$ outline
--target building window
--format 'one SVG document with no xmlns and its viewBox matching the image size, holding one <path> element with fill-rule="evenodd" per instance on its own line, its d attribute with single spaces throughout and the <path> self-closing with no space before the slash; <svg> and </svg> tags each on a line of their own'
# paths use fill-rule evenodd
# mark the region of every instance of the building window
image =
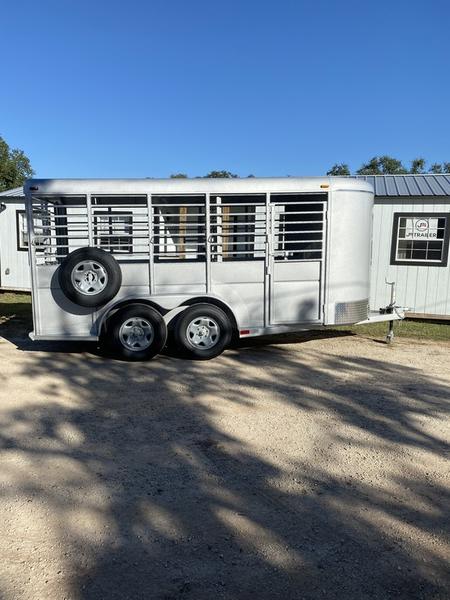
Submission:
<svg viewBox="0 0 450 600">
<path fill-rule="evenodd" d="M 450 228 L 450 213 L 395 213 L 394 216 L 391 255 L 391 265 L 432 266 L 447 266 Z"/>
<path fill-rule="evenodd" d="M 26 216 L 26 212 L 21 210 L 16 210 L 16 221 L 17 243 L 17 251 L 28 251 L 29 242 L 28 231 Z"/>
</svg>

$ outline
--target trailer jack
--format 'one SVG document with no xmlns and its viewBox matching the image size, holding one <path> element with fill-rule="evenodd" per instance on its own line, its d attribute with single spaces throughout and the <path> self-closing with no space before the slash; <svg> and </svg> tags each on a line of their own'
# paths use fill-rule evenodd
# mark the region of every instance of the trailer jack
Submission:
<svg viewBox="0 0 450 600">
<path fill-rule="evenodd" d="M 390 303 L 385 307 L 381 308 L 377 311 L 371 312 L 366 320 L 358 322 L 357 325 L 364 324 L 384 322 L 388 322 L 388 331 L 385 339 L 387 344 L 393 343 L 394 337 L 394 321 L 402 320 L 405 316 L 405 309 L 396 304 L 395 289 L 395 282 L 389 282 L 385 279 L 386 284 L 391 286 L 391 296 Z"/>
<path fill-rule="evenodd" d="M 385 284 L 391 286 L 391 295 L 390 304 L 386 308 L 386 314 L 396 314 L 400 307 L 397 307 L 396 303 L 395 288 L 395 281 L 389 282 L 385 277 Z M 394 320 L 390 320 L 388 324 L 388 331 L 386 337 L 386 343 L 391 344 L 394 340 Z M 402 311 L 402 318 L 404 318 L 404 311 Z"/>
</svg>

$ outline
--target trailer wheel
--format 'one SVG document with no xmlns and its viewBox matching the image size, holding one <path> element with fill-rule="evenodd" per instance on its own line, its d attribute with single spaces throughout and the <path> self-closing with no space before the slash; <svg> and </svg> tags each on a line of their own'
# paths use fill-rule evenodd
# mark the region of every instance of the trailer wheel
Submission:
<svg viewBox="0 0 450 600">
<path fill-rule="evenodd" d="M 113 355 L 126 360 L 135 361 L 149 360 L 159 353 L 164 347 L 167 336 L 167 328 L 163 318 L 157 310 L 144 304 L 131 304 L 117 311 L 108 319 L 106 331 L 102 341 Z"/>
<path fill-rule="evenodd" d="M 232 327 L 229 319 L 225 313 L 219 308 L 211 304 L 203 303 L 193 305 L 181 313 L 175 324 L 174 332 L 174 340 L 176 345 L 185 356 L 197 359 L 207 360 L 219 356 L 229 344 L 232 337 Z"/>
<path fill-rule="evenodd" d="M 104 305 L 114 297 L 120 289 L 122 278 L 120 266 L 111 254 L 101 249 L 88 247 L 84 247 L 71 252 L 62 262 L 59 268 L 59 280 L 60 286 L 65 295 L 75 304 L 86 307 L 94 307 Z"/>
</svg>

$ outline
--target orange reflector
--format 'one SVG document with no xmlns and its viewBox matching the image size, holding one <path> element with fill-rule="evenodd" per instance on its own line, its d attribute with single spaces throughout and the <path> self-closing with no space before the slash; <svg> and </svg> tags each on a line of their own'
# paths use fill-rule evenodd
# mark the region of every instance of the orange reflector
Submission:
<svg viewBox="0 0 450 600">
<path fill-rule="evenodd" d="M 329 184 L 322 184 L 321 183 L 320 188 L 329 188 Z"/>
</svg>

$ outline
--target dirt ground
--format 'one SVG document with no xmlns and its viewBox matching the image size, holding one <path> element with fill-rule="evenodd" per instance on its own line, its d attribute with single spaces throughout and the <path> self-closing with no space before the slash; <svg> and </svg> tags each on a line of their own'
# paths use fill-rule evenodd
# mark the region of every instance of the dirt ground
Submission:
<svg viewBox="0 0 450 600">
<path fill-rule="evenodd" d="M 399 341 L 391 347 L 373 339 L 338 335 L 295 343 L 292 337 L 270 346 L 259 343 L 229 351 L 211 362 L 189 362 L 163 355 L 150 363 L 131 364 L 102 358 L 86 346 L 57 346 L 0 340 L 0 597 L 4 599 L 117 599 L 182 600 L 243 599 L 448 599 L 450 595 L 450 466 L 450 344 Z"/>
</svg>

